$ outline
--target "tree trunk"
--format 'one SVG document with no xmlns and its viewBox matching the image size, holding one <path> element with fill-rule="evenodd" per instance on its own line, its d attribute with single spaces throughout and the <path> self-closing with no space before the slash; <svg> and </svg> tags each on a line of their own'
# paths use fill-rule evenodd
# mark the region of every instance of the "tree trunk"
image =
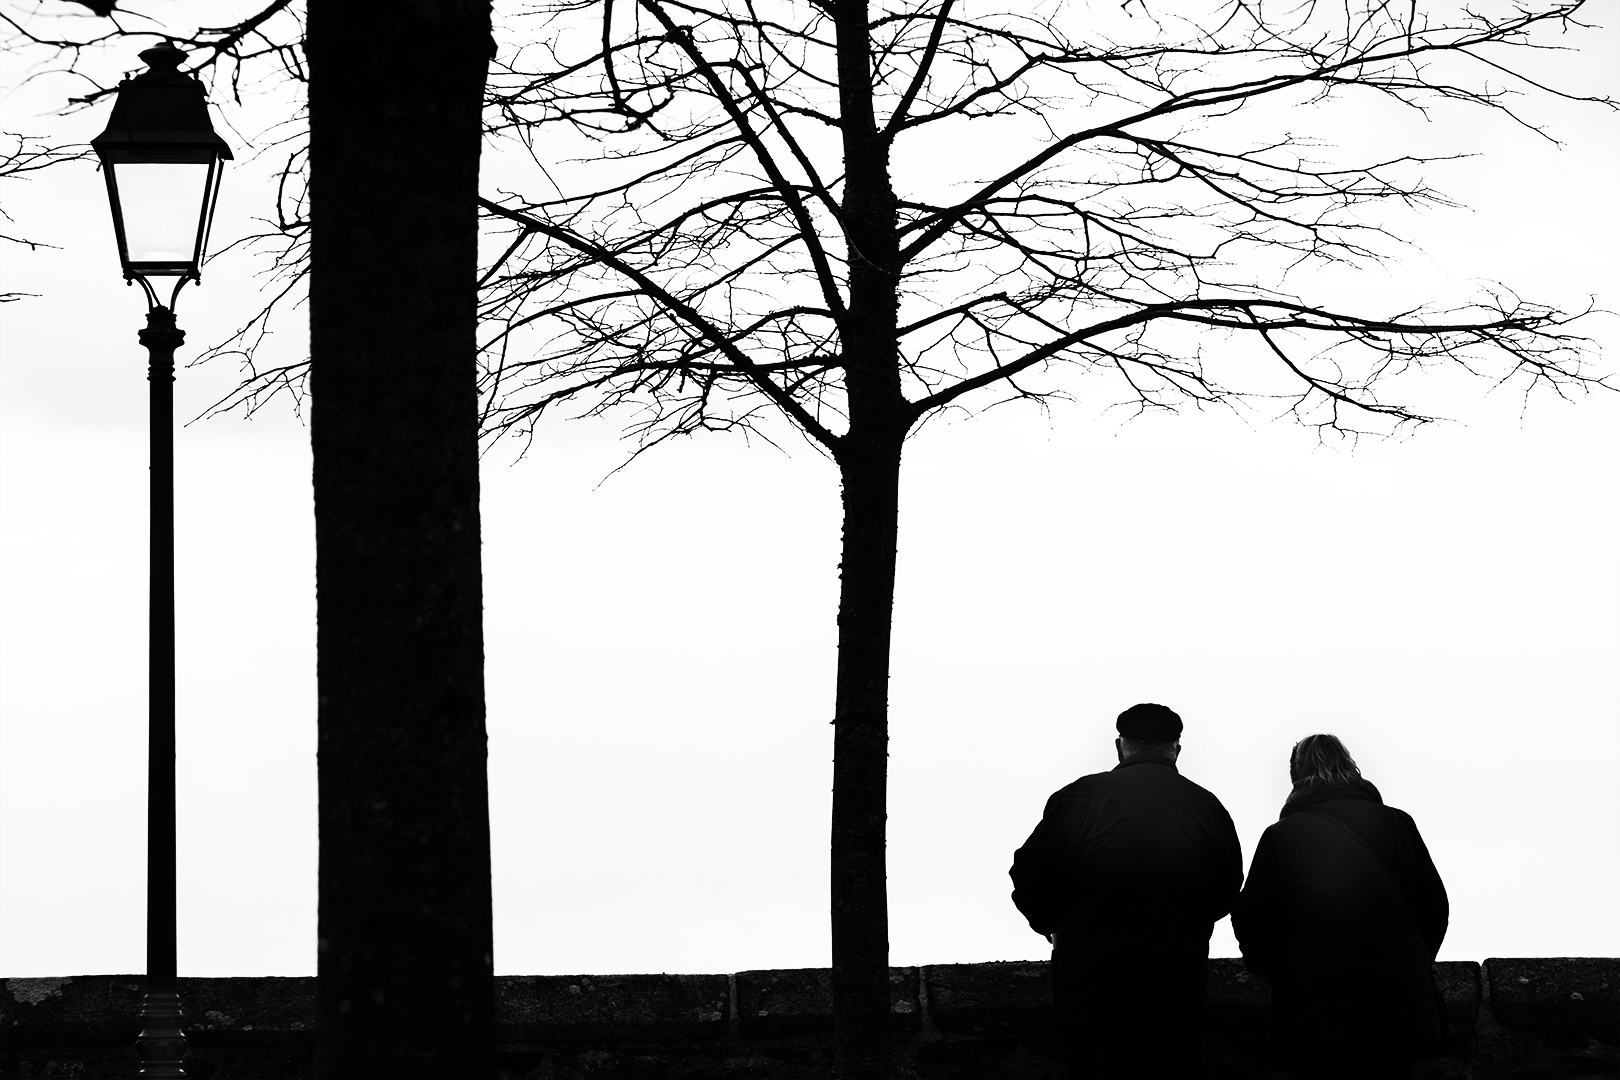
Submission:
<svg viewBox="0 0 1620 1080">
<path fill-rule="evenodd" d="M 839 612 L 831 848 L 831 916 L 836 1072 L 841 1077 L 883 1077 L 891 1074 L 886 873 L 887 694 L 897 543 L 900 446 L 897 438 L 890 447 L 873 445 L 851 455 L 842 466 L 844 519 Z"/>
<path fill-rule="evenodd" d="M 887 699 L 898 521 L 898 490 L 901 449 L 911 413 L 900 388 L 897 332 L 899 263 L 896 206 L 888 165 L 887 142 L 876 129 L 873 105 L 868 14 L 866 0 L 842 0 L 834 7 L 845 175 L 842 211 L 849 266 L 849 309 L 840 328 L 849 424 L 836 452 L 843 486 L 844 525 L 842 550 L 831 845 L 832 970 L 836 1072 L 846 1078 L 890 1075 L 886 852 Z"/>
<path fill-rule="evenodd" d="M 489 7 L 486 3 L 422 2 L 375 5 L 313 0 L 308 15 L 311 200 L 311 378 L 318 591 L 319 851 L 317 1075 L 329 1077 L 494 1076 L 491 893 L 484 701 L 475 345 L 476 207 L 482 96 L 491 48 Z"/>
</svg>

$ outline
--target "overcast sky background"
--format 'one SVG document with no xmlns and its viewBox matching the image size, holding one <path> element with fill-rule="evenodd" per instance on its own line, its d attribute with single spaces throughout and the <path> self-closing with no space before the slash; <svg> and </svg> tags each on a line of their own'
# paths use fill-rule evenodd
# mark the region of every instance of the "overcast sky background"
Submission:
<svg viewBox="0 0 1620 1080">
<path fill-rule="evenodd" d="M 1045 958 L 1047 949 L 1010 904 L 1007 868 L 1051 790 L 1113 764 L 1113 716 L 1135 701 L 1163 701 L 1185 717 L 1182 770 L 1231 809 L 1247 859 L 1286 795 L 1289 745 L 1315 730 L 1340 734 L 1388 802 L 1413 814 L 1451 893 L 1452 925 L 1440 958 L 1620 954 L 1620 495 L 1620 394 L 1598 393 L 1571 403 L 1448 376 L 1415 386 L 1406 400 L 1450 418 L 1404 440 L 1321 446 L 1313 433 L 1262 413 L 1125 417 L 1105 379 L 1077 377 L 1050 417 L 1012 407 L 926 427 L 906 448 L 892 684 L 889 856 L 893 964 Z M 497 445 L 482 472 L 496 973 L 719 972 L 828 963 L 827 860 L 839 509 L 835 468 L 791 439 L 789 454 L 724 436 L 672 443 L 601 483 L 628 452 L 613 420 L 549 424 L 524 461 Z M 8 232 L 58 245 L 47 251 L 0 244 L 0 288 L 38 294 L 0 308 L 0 970 L 15 977 L 144 970 L 147 394 L 141 294 L 121 282 L 100 174 L 82 162 L 0 185 Z M 315 597 L 308 430 L 280 404 L 255 416 L 194 422 L 176 432 L 180 973 L 187 975 L 313 974 L 316 924 Z M 1541 99 L 1527 109 L 1563 147 L 1501 122 L 1435 125 L 1432 143 L 1480 152 L 1427 174 L 1466 209 L 1389 219 L 1414 248 L 1358 285 L 1369 299 L 1472 294 L 1475 281 L 1506 281 L 1534 300 L 1616 308 L 1620 126 L 1611 112 Z M 215 248 L 268 214 L 276 155 L 245 146 L 289 108 L 267 89 L 215 110 L 239 157 L 225 178 Z M 182 364 L 227 335 L 262 302 L 262 260 L 233 250 L 181 294 Z M 86 141 L 105 125 L 106 106 L 65 119 L 48 115 L 77 84 L 44 77 L 0 99 L 0 129 Z M 1537 69 L 1580 92 L 1620 92 L 1620 6 L 1599 6 L 1605 28 Z M 190 420 L 236 385 L 229 361 L 180 371 L 176 415 Z M 1382 121 L 1338 114 L 1323 140 L 1372 146 Z M 278 320 L 268 356 L 303 357 L 303 309 Z M 1596 315 L 1584 324 L 1611 371 L 1620 352 L 1620 319 Z M 132 44 L 96 63 L 104 73 L 137 65 Z M 26 72 L 0 55 L 0 86 L 15 87 Z M 1237 954 L 1224 919 L 1211 951 Z"/>
</svg>

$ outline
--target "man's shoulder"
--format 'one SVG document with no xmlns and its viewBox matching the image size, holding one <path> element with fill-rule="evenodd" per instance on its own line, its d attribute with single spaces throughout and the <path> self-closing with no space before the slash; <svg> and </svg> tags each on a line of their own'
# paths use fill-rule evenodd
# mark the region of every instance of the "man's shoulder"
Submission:
<svg viewBox="0 0 1620 1080">
<path fill-rule="evenodd" d="M 1235 828 L 1229 812 L 1222 801 L 1212 792 L 1184 776 L 1178 777 L 1191 795 L 1194 801 L 1201 805 L 1207 820 L 1222 822 L 1227 830 L 1235 837 Z"/>
<path fill-rule="evenodd" d="M 1139 785 L 1140 791 L 1139 797 L 1150 797 L 1160 804 L 1166 814 L 1190 815 L 1199 821 L 1236 835 L 1230 814 L 1215 794 L 1184 775 L 1175 766 L 1161 767 L 1142 766 L 1134 769 L 1122 769 L 1113 774 L 1120 777 L 1122 783 Z"/>
<path fill-rule="evenodd" d="M 1195 797 L 1201 798 L 1224 812 L 1225 808 L 1219 797 L 1206 788 L 1185 776 L 1178 773 L 1178 780 L 1190 790 L 1195 793 Z"/>
<path fill-rule="evenodd" d="M 1147 797 L 1153 789 L 1163 793 L 1167 786 L 1184 793 L 1184 797 L 1209 811 L 1230 817 L 1220 799 L 1207 789 L 1184 776 L 1172 765 L 1166 763 L 1161 767 L 1154 767 L 1140 764 L 1132 768 L 1118 768 L 1082 776 L 1052 794 L 1048 801 L 1048 806 L 1060 806 L 1097 797 Z"/>
<path fill-rule="evenodd" d="M 1118 768 L 1107 774 L 1115 783 L 1127 784 L 1132 783 L 1177 788 L 1191 794 L 1196 798 L 1207 800 L 1220 805 L 1219 799 L 1210 791 L 1184 775 L 1174 763 L 1168 760 L 1152 760 L 1139 763 L 1133 762 L 1130 767 Z"/>
<path fill-rule="evenodd" d="M 1065 806 L 1072 807 L 1075 803 L 1088 801 L 1097 790 L 1099 784 L 1112 774 L 1106 772 L 1084 775 L 1052 793 L 1047 802 L 1048 809 Z"/>
<path fill-rule="evenodd" d="M 1107 772 L 1083 775 L 1053 793 L 1050 798 L 1054 800 L 1084 796 L 1094 790 L 1099 779 L 1109 776 Z"/>
</svg>

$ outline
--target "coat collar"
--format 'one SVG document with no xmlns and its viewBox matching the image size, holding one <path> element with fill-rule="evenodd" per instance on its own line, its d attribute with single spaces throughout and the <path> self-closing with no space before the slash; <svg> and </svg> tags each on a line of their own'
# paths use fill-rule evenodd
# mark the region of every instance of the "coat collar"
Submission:
<svg viewBox="0 0 1620 1080">
<path fill-rule="evenodd" d="M 1285 803 L 1279 817 L 1284 817 L 1295 812 L 1312 808 L 1328 801 L 1346 799 L 1366 801 L 1382 804 L 1381 794 L 1375 786 L 1364 779 L 1355 784 L 1338 786 L 1302 791 L 1296 788 Z"/>
<path fill-rule="evenodd" d="M 1133 755 L 1123 762 L 1115 766 L 1115 771 L 1131 766 L 1143 764 L 1154 764 L 1165 765 L 1178 772 L 1174 758 L 1168 755 L 1147 751 Z"/>
</svg>

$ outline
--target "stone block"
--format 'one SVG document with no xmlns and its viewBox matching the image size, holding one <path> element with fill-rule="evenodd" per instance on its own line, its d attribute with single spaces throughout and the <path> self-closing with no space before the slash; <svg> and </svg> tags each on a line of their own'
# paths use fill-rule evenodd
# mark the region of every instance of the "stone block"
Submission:
<svg viewBox="0 0 1620 1080">
<path fill-rule="evenodd" d="M 763 1038 L 824 1033 L 832 1031 L 832 993 L 830 968 L 746 971 L 735 974 L 739 1034 L 744 1038 Z M 899 1033 L 920 1030 L 921 1017 L 917 968 L 890 968 L 891 1028 Z"/>
<path fill-rule="evenodd" d="M 194 1033 L 233 1043 L 241 1042 L 243 1037 L 256 1044 L 263 1044 L 267 1035 L 287 1036 L 313 1045 L 316 981 L 314 977 L 225 977 L 221 978 L 181 977 L 177 987 L 185 1017 L 185 1029 L 189 1037 Z"/>
<path fill-rule="evenodd" d="M 145 984 L 144 975 L 7 980 L 0 995 L 0 1031 L 8 1053 L 16 1053 L 18 1075 L 72 1075 L 81 1064 L 90 1075 L 134 1075 L 138 1068 L 134 1045 L 139 1029 L 139 1010 Z M 182 978 L 178 980 L 187 1044 L 185 1066 L 190 1076 L 294 1076 L 311 1074 L 314 1044 L 314 978 Z M 49 1061 L 29 1052 L 33 1048 L 51 1048 Z"/>
<path fill-rule="evenodd" d="M 0 983 L 0 1036 L 10 1049 L 58 1046 L 86 1047 L 132 1045 L 139 1032 L 139 1008 L 144 986 L 144 975 L 105 975 L 52 978 L 9 978 Z"/>
<path fill-rule="evenodd" d="M 1489 985 L 1489 1004 L 1496 1020 L 1518 1032 L 1540 1037 L 1571 1038 L 1591 1037 L 1611 1045 L 1620 1044 L 1620 958 L 1492 958 L 1484 961 Z"/>
<path fill-rule="evenodd" d="M 1219 957 L 1207 960 L 1207 980 L 1206 999 L 1207 1007 L 1241 1015 L 1247 1018 L 1256 1017 L 1263 1019 L 1270 1004 L 1270 992 L 1265 982 L 1248 970 L 1242 959 Z"/>
<path fill-rule="evenodd" d="M 1254 1076 L 1271 1075 L 1260 1067 L 1269 1062 L 1273 1050 L 1270 1023 L 1270 990 L 1265 981 L 1250 972 L 1242 959 L 1219 957 L 1208 959 L 1206 966 L 1206 1002 L 1201 1050 L 1206 1071 L 1210 1077 Z"/>
<path fill-rule="evenodd" d="M 728 980 L 726 975 L 647 974 L 596 976 L 497 976 L 495 982 L 497 1040 L 498 1044 L 549 1044 L 559 1042 L 629 1042 L 718 1040 L 728 1034 Z"/>
<path fill-rule="evenodd" d="M 924 971 L 928 992 L 930 1018 L 941 1033 L 984 1036 L 1048 1031 L 1052 1022 L 1052 988 L 1049 962 L 1028 961 L 927 966 Z"/>
<path fill-rule="evenodd" d="M 205 1080 L 210 1077 L 312 1077 L 315 1051 L 315 977 L 300 977 L 181 977 L 177 987 L 184 1015 L 183 1029 L 188 1039 L 184 1065 L 187 1075 Z"/>
<path fill-rule="evenodd" d="M 1435 963 L 1433 970 L 1435 984 L 1442 998 L 1450 1033 L 1448 1045 L 1440 1052 L 1415 1062 L 1413 1076 L 1422 1080 L 1462 1080 L 1470 1075 L 1475 1054 L 1476 1034 L 1482 997 L 1481 967 L 1477 962 L 1452 962 Z"/>
<path fill-rule="evenodd" d="M 953 1037 L 918 1042 L 914 1050 L 915 1075 L 933 1080 L 1040 1080 L 1064 1075 L 1064 1058 L 1061 1040 L 1055 1032 L 1041 1036 L 1015 1037 Z M 901 1077 L 914 1074 L 897 1072 Z"/>
<path fill-rule="evenodd" d="M 1571 1036 L 1543 1039 L 1533 1035 L 1515 1033 L 1501 1026 L 1494 1030 L 1482 1031 L 1468 1074 L 1474 1080 L 1484 1080 L 1577 1077 L 1581 1078 L 1620 1077 L 1620 1052 L 1614 1044 L 1588 1037 Z"/>
<path fill-rule="evenodd" d="M 1434 964 L 1435 981 L 1444 1001 L 1451 1036 L 1446 1055 L 1466 1062 L 1473 1054 L 1475 1026 L 1478 1020 L 1482 997 L 1482 980 L 1480 964 L 1470 961 L 1449 961 Z"/>
</svg>

